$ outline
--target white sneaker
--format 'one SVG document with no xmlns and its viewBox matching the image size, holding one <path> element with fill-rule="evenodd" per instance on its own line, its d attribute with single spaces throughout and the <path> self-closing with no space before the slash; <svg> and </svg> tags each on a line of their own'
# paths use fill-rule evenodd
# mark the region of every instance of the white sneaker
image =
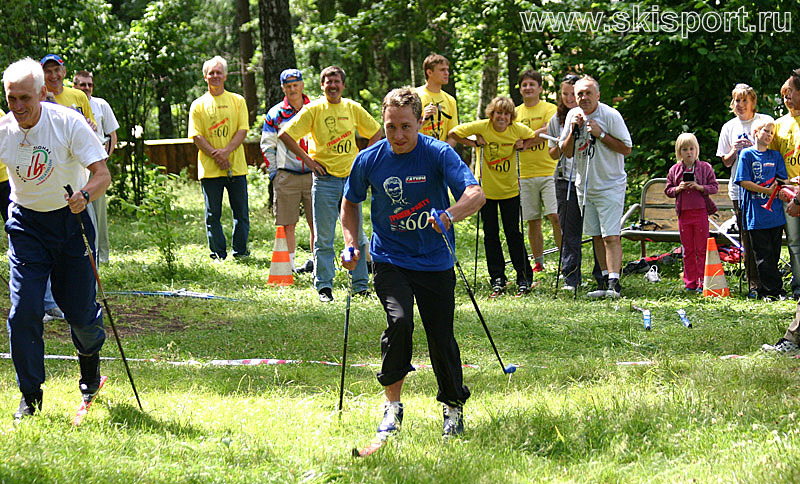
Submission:
<svg viewBox="0 0 800 484">
<path fill-rule="evenodd" d="M 565 284 L 562 288 L 562 290 L 567 291 L 574 292 L 576 288 L 577 287 L 567 284 Z"/>
<path fill-rule="evenodd" d="M 377 429 L 377 436 L 382 440 L 399 431 L 401 427 L 403 418 L 403 404 L 398 401 L 394 402 L 386 402 L 384 405 L 384 416 Z"/>
<path fill-rule="evenodd" d="M 796 355 L 800 354 L 800 347 L 795 343 L 784 338 L 781 338 L 776 344 L 772 345 L 766 344 L 762 345 L 762 351 L 774 353 L 779 353 L 787 355 Z"/>
<path fill-rule="evenodd" d="M 444 418 L 443 425 L 443 438 L 447 439 L 458 435 L 462 434 L 464 430 L 463 411 L 463 406 L 451 406 L 443 403 L 443 414 Z"/>
</svg>

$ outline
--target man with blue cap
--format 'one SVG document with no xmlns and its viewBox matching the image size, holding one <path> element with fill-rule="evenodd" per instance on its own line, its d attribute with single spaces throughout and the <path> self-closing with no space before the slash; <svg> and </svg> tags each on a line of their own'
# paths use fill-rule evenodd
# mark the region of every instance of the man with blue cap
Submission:
<svg viewBox="0 0 800 484">
<path fill-rule="evenodd" d="M 303 76 L 299 69 L 285 69 L 280 75 L 281 88 L 285 95 L 284 99 L 269 110 L 264 121 L 260 146 L 268 164 L 269 175 L 273 185 L 273 210 L 276 224 L 284 227 L 292 268 L 296 272 L 313 272 L 313 258 L 309 259 L 300 269 L 295 269 L 295 251 L 296 245 L 295 228 L 299 218 L 301 203 L 310 231 L 310 250 L 314 245 L 311 190 L 312 184 L 312 169 L 299 157 L 288 151 L 284 143 L 278 139 L 278 134 L 282 126 L 294 117 L 304 105 L 309 103 L 310 99 L 304 94 Z M 301 139 L 299 144 L 304 151 L 308 151 L 308 137 Z"/>
</svg>

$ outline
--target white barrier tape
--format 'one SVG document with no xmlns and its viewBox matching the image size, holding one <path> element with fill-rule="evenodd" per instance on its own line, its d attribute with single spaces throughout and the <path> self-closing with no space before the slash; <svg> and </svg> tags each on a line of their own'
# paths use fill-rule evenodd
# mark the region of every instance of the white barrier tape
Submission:
<svg viewBox="0 0 800 484">
<path fill-rule="evenodd" d="M 127 361 L 136 362 L 162 363 L 177 366 L 197 365 L 200 366 L 253 366 L 268 365 L 301 364 L 306 363 L 330 366 L 341 366 L 341 363 L 325 361 L 311 360 L 265 359 L 212 360 L 205 363 L 196 360 L 180 361 L 176 361 L 162 360 L 153 358 L 147 359 L 131 358 L 127 358 Z M 44 359 L 63 360 L 78 360 L 78 356 L 54 355 L 45 355 Z M 357 363 L 349 365 L 352 367 L 379 367 L 381 364 L 373 363 Z M 428 364 L 413 365 L 417 369 L 430 369 L 433 367 Z M 462 368 L 480 369 L 478 365 L 462 364 Z M 0 359 L 11 359 L 10 353 L 0 353 Z M 111 361 L 120 359 L 115 357 L 100 357 L 101 360 Z"/>
</svg>

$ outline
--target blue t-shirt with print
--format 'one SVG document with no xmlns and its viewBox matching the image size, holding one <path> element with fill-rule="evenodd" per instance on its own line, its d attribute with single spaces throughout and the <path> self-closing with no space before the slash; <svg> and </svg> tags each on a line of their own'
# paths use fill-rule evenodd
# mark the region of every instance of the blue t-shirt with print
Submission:
<svg viewBox="0 0 800 484">
<path fill-rule="evenodd" d="M 366 199 L 368 187 L 372 189 L 371 206 L 371 219 L 373 226 L 370 250 L 374 261 L 390 263 L 406 269 L 422 271 L 439 271 L 453 268 L 453 261 L 440 234 L 434 230 L 428 220 L 431 209 L 444 210 L 450 206 L 448 187 L 456 199 L 460 198 L 466 186 L 477 185 L 477 181 L 457 154 L 448 144 L 425 135 L 419 134 L 417 144 L 411 152 L 399 155 L 394 153 L 389 142 L 385 138 L 358 154 L 345 187 L 345 196 L 350 202 L 359 203 Z M 454 232 L 451 227 L 448 238 L 453 244 Z"/>
<path fill-rule="evenodd" d="M 753 146 L 742 151 L 739 156 L 739 161 L 734 179 L 735 184 L 741 185 L 741 181 L 751 181 L 759 185 L 764 186 L 772 184 L 775 178 L 784 179 L 788 177 L 783 158 L 779 152 L 775 150 L 758 151 Z M 777 197 L 770 211 L 762 207 L 769 199 L 769 194 L 757 193 L 743 189 L 744 197 L 742 201 L 746 230 L 766 229 L 781 226 L 786 224 L 782 203 Z"/>
</svg>

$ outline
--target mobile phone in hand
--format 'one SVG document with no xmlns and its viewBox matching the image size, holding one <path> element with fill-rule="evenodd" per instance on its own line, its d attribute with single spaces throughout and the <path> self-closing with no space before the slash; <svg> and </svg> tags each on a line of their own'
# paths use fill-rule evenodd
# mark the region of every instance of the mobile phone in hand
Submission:
<svg viewBox="0 0 800 484">
<path fill-rule="evenodd" d="M 684 172 L 682 176 L 682 181 L 685 182 L 693 182 L 695 181 L 694 172 Z"/>
</svg>

